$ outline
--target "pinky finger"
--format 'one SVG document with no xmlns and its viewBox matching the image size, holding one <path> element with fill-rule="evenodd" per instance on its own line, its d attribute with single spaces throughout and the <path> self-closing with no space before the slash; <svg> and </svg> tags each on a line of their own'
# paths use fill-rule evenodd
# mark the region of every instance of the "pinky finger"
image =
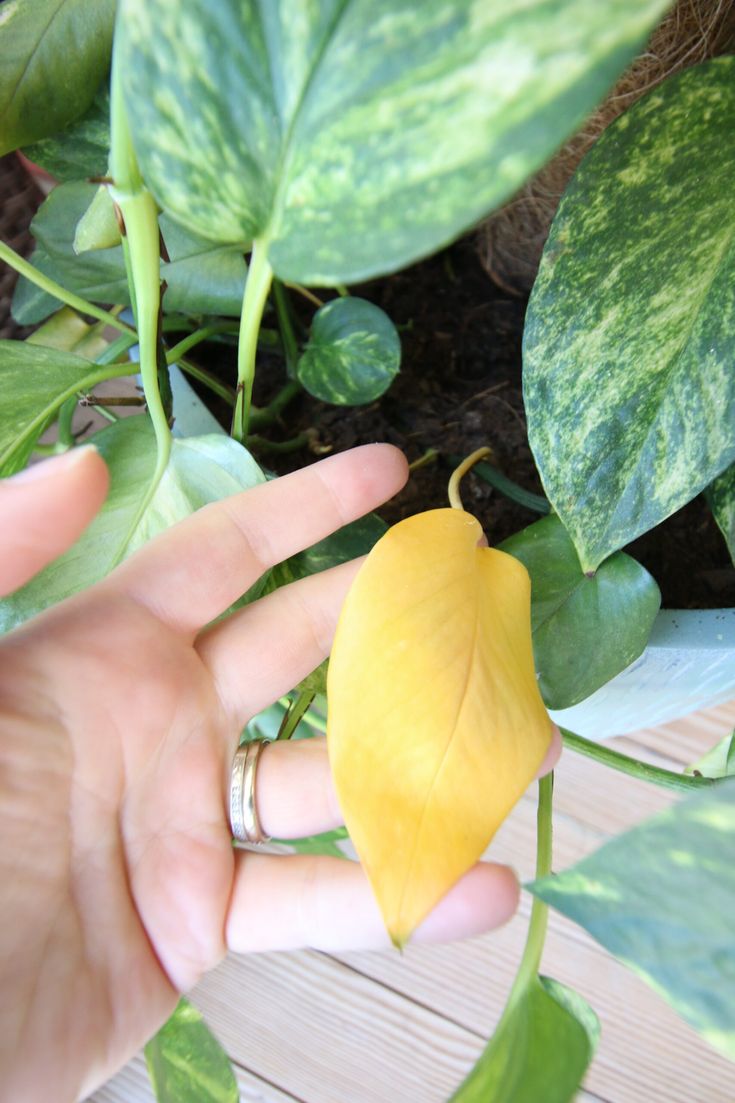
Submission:
<svg viewBox="0 0 735 1103">
<path fill-rule="evenodd" d="M 235 953 L 306 948 L 335 952 L 360 949 L 384 949 L 391 945 L 366 875 L 357 863 L 337 858 L 305 856 L 284 857 L 240 852 L 226 927 L 227 947 Z M 500 926 L 512 917 L 518 905 L 519 884 L 511 868 L 491 863 L 478 863 L 451 889 L 413 935 L 412 942 L 442 942 L 476 936 Z"/>
</svg>

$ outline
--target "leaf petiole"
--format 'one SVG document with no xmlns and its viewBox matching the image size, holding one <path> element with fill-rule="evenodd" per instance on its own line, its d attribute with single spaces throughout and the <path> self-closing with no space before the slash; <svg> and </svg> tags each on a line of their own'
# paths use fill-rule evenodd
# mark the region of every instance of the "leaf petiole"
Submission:
<svg viewBox="0 0 735 1103">
<path fill-rule="evenodd" d="M 248 432 L 255 368 L 258 334 L 273 274 L 266 255 L 267 242 L 255 240 L 253 244 L 244 293 L 238 347 L 238 378 L 237 393 L 231 433 L 233 438 L 243 444 Z"/>
<path fill-rule="evenodd" d="M 473 452 L 461 462 L 451 475 L 448 486 L 448 496 L 451 507 L 456 509 L 463 510 L 463 507 L 459 491 L 459 487 L 461 480 L 468 471 L 478 462 L 485 457 L 492 455 L 492 450 L 488 447 L 483 447 Z"/>
<path fill-rule="evenodd" d="M 681 792 L 690 792 L 694 790 L 706 788 L 716 783 L 718 779 L 696 776 L 688 776 L 648 764 L 580 736 L 563 728 L 560 728 L 565 746 L 610 768 L 670 790 Z"/>
</svg>

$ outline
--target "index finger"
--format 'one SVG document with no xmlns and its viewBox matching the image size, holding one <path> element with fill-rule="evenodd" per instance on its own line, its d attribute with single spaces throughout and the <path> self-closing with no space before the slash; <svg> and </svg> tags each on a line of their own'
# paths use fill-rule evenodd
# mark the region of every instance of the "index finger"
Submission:
<svg viewBox="0 0 735 1103">
<path fill-rule="evenodd" d="M 408 469 L 403 454 L 391 445 L 367 445 L 330 457 L 298 471 L 207 506 L 158 537 L 120 566 L 106 583 L 150 608 L 159 618 L 180 631 L 195 633 L 226 610 L 271 566 L 308 547 L 389 499 L 405 484 Z"/>
</svg>

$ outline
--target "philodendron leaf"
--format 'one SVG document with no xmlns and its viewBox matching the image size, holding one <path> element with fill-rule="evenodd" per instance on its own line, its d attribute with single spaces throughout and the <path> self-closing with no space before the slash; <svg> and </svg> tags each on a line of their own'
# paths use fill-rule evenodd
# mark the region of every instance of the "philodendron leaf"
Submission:
<svg viewBox="0 0 735 1103">
<path fill-rule="evenodd" d="M 5 632 L 41 610 L 86 587 L 106 575 L 116 564 L 154 536 L 204 505 L 264 481 L 262 472 L 246 449 L 224 434 L 173 440 L 169 463 L 153 498 L 141 518 L 135 522 L 154 470 L 156 457 L 155 436 L 147 416 L 133 416 L 119 421 L 92 438 L 110 469 L 110 490 L 102 510 L 75 545 L 19 591 L 0 602 L 0 633 Z"/>
<path fill-rule="evenodd" d="M 218 0 L 125 0 L 116 42 L 136 150 L 146 181 L 164 209 L 204 236 L 223 242 L 264 241 L 272 268 L 281 279 L 310 283 L 348 282 L 391 271 L 437 249 L 511 194 L 577 127 L 635 53 L 668 5 L 666 0 L 529 0 L 518 6 L 499 0 L 426 0 L 418 5 L 407 0 Z"/>
<path fill-rule="evenodd" d="M 732 935 L 735 906 L 735 778 L 717 783 L 616 838 L 570 869 L 530 884 L 531 891 L 590 932 L 608 950 L 639 974 L 715 1047 L 735 1059 L 735 940 Z"/>
<path fill-rule="evenodd" d="M 572 541 L 558 517 L 550 515 L 503 542 L 501 549 L 518 558 L 528 570 L 532 584 L 531 613 L 534 654 L 540 689 L 546 705 L 554 710 L 569 707 L 583 700 L 621 671 L 640 655 L 645 647 L 661 602 L 658 586 L 645 568 L 624 553 L 616 553 L 604 562 L 590 578 L 583 571 Z"/>
<path fill-rule="evenodd" d="M 722 778 L 728 776 L 735 776 L 735 731 L 726 736 L 720 741 L 695 763 L 685 769 L 684 773 L 691 775 L 697 774 L 708 778 Z"/>
<path fill-rule="evenodd" d="M 529 305 L 524 340 L 524 390 L 530 440 L 548 498 L 570 532 L 585 570 L 595 569 L 605 557 L 659 523 L 698 493 L 735 458 L 735 372 L 735 303 L 731 292 L 735 276 L 735 199 L 731 184 L 735 170 L 735 57 L 721 57 L 669 78 L 609 127 L 582 162 L 564 196 L 555 218 Z"/>
<path fill-rule="evenodd" d="M 99 89 L 90 107 L 80 119 L 60 132 L 24 148 L 24 154 L 60 182 L 79 180 L 105 175 L 108 165 L 110 132 L 109 127 L 110 101 L 109 88 L 106 81 Z"/>
<path fill-rule="evenodd" d="M 596 1049 L 600 1031 L 598 1017 L 581 996 L 558 982 L 546 977 L 535 977 L 503 1019 L 468 1077 L 452 1096 L 450 1103 L 540 1103 L 569 1103 L 575 1096 Z"/>
<path fill-rule="evenodd" d="M 126 374 L 130 370 L 124 365 L 100 367 L 89 360 L 57 348 L 45 347 L 35 342 L 0 341 L 0 477 L 11 475 L 24 467 L 39 436 L 62 404 L 79 391 L 87 391 L 103 380 Z M 58 343 L 59 333 L 49 337 Z"/>
<path fill-rule="evenodd" d="M 81 181 L 58 186 L 52 191 L 35 216 L 31 228 L 38 244 L 32 258 L 33 265 L 68 289 L 94 302 L 129 304 L 129 292 L 121 246 L 77 254 L 74 249 L 76 228 L 96 195 L 96 187 Z M 162 214 L 159 224 L 172 262 L 161 264 L 161 275 L 168 285 L 163 302 L 166 312 L 209 313 L 237 316 L 240 312 L 247 266 L 239 248 L 212 246 Z M 20 324 L 34 324 L 58 309 L 58 301 L 22 277 L 18 282 L 13 302 L 13 315 Z"/>
<path fill-rule="evenodd" d="M 530 631 L 530 581 L 524 567 L 513 557 L 477 544 L 483 533 L 476 519 L 459 509 L 439 509 L 417 515 L 395 525 L 376 545 L 361 568 L 343 606 L 328 670 L 328 746 L 337 792 L 349 834 L 364 865 L 393 941 L 401 946 L 436 903 L 481 855 L 501 822 L 536 773 L 549 745 L 552 729 L 536 685 Z"/>
<path fill-rule="evenodd" d="M 356 297 L 334 299 L 318 310 L 313 320 L 309 339 L 297 365 L 297 377 L 309 393 L 324 401 L 341 405 L 357 405 L 372 402 L 386 391 L 399 369 L 401 353 L 400 341 L 396 328 L 386 313 L 372 303 Z"/>
<path fill-rule="evenodd" d="M 158 1103 L 239 1103 L 239 1092 L 235 1076 L 227 1054 L 207 1026 L 198 1010 L 185 999 L 181 999 L 174 1013 L 145 1047 L 145 1056 L 150 1078 Z"/>
<path fill-rule="evenodd" d="M 92 102 L 97 88 L 109 69 L 116 0 L 9 0 L 0 7 L 0 155 L 57 132 L 83 114 Z"/>
<path fill-rule="evenodd" d="M 709 485 L 705 492 L 705 496 L 711 509 L 716 522 L 724 537 L 733 563 L 735 563 L 735 463 L 733 463 Z"/>
</svg>

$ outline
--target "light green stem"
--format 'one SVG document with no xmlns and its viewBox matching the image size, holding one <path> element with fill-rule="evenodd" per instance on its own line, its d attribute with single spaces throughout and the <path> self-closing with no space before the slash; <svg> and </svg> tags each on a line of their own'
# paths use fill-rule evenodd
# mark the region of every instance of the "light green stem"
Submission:
<svg viewBox="0 0 735 1103">
<path fill-rule="evenodd" d="M 561 728 L 561 732 L 565 746 L 612 769 L 668 789 L 679 792 L 690 792 L 708 787 L 716 783 L 718 779 L 680 774 L 675 772 L 648 764 Z"/>
<path fill-rule="evenodd" d="M 0 259 L 39 288 L 75 310 L 95 318 L 124 333 L 132 332 L 131 327 L 118 319 L 115 315 L 105 311 L 63 287 L 42 273 L 2 241 L 0 243 Z"/>
<path fill-rule="evenodd" d="M 160 267 L 158 213 L 154 199 L 143 184 L 134 151 L 122 91 L 118 59 L 114 55 L 111 86 L 111 139 L 110 168 L 114 183 L 109 192 L 122 213 L 125 232 L 125 255 L 132 302 L 137 323 L 140 353 L 139 367 L 149 413 L 153 424 L 157 447 L 157 461 L 151 481 L 116 558 L 122 558 L 132 535 L 152 500 L 168 463 L 171 447 L 171 435 L 159 388 L 158 375 L 158 354 L 160 299 Z"/>
<path fill-rule="evenodd" d="M 522 995 L 539 970 L 546 934 L 548 919 L 548 906 L 538 898 L 534 898 L 524 952 L 503 1015 L 504 1019 Z M 539 796 L 537 812 L 537 840 L 536 879 L 551 873 L 552 861 L 552 828 L 553 772 L 539 779 Z"/>
<path fill-rule="evenodd" d="M 266 242 L 256 240 L 253 244 L 244 293 L 238 348 L 238 380 L 237 395 L 231 435 L 243 444 L 248 432 L 255 368 L 258 334 L 273 274 L 266 255 L 267 246 Z"/>
</svg>

